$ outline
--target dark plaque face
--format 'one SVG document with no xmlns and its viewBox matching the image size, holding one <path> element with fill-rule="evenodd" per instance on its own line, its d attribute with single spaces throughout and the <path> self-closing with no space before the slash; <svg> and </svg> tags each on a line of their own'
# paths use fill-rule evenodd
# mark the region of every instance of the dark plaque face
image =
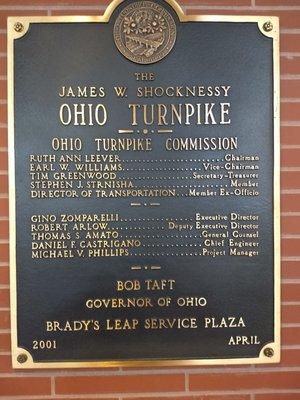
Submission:
<svg viewBox="0 0 300 400">
<path fill-rule="evenodd" d="M 103 17 L 35 17 L 9 18 L 9 95 L 12 321 L 12 357 L 15 368 L 218 364 L 279 362 L 279 209 L 278 22 L 275 17 L 184 16 L 178 5 L 171 1 L 117 1 L 110 6 Z"/>
</svg>

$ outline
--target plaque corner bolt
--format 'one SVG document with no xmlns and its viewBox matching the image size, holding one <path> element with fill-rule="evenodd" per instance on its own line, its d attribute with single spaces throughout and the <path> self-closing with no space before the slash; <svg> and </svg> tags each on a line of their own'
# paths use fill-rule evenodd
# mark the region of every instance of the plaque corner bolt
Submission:
<svg viewBox="0 0 300 400">
<path fill-rule="evenodd" d="M 274 350 L 272 348 L 268 347 L 264 349 L 264 355 L 269 358 L 272 358 L 274 355 Z"/>
<path fill-rule="evenodd" d="M 23 354 L 19 354 L 17 357 L 17 359 L 18 363 L 23 364 L 28 360 L 28 356 L 26 354 L 22 353 Z"/>
<path fill-rule="evenodd" d="M 20 22 L 16 22 L 14 25 L 14 30 L 19 33 L 23 31 L 24 29 L 24 25 Z"/>
<path fill-rule="evenodd" d="M 270 21 L 268 21 L 264 23 L 263 28 L 265 32 L 269 32 L 273 30 L 273 23 Z"/>
</svg>

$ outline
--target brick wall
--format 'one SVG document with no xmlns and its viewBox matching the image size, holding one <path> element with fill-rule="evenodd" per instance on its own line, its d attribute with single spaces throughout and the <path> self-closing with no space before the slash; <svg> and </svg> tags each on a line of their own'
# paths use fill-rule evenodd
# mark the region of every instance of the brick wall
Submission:
<svg viewBox="0 0 300 400">
<path fill-rule="evenodd" d="M 248 14 L 279 15 L 281 23 L 281 71 L 282 107 L 281 124 L 282 186 L 281 190 L 282 208 L 281 220 L 282 224 L 282 363 L 270 366 L 252 366 L 179 368 L 87 370 L 14 371 L 11 367 L 10 354 L 8 229 L 7 136 L 6 67 L 6 17 L 10 15 L 59 15 L 74 14 L 85 15 L 102 13 L 110 0 L 0 0 L 0 399 L 101 399 L 159 399 L 188 400 L 192 399 L 205 400 L 300 400 L 300 394 L 300 0 L 180 0 L 186 13 L 225 14 Z"/>
</svg>

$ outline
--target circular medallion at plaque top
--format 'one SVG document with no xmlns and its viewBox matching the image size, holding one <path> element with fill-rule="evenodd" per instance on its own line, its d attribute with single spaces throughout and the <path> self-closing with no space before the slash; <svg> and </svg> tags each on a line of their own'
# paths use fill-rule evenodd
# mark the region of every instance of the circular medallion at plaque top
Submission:
<svg viewBox="0 0 300 400">
<path fill-rule="evenodd" d="M 164 58 L 172 49 L 175 43 L 176 37 L 176 25 L 174 19 L 168 11 L 160 5 L 151 1 L 139 1 L 130 4 L 122 10 L 116 20 L 114 27 L 114 37 L 115 43 L 119 51 L 128 59 L 139 64 L 149 64 L 154 63 Z"/>
</svg>

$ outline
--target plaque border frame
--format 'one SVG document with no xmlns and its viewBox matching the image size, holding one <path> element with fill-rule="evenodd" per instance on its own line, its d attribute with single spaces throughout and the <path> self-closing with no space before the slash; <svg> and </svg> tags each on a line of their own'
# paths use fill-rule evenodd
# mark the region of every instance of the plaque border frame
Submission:
<svg viewBox="0 0 300 400">
<path fill-rule="evenodd" d="M 9 164 L 9 247 L 10 269 L 10 299 L 11 321 L 11 342 L 12 364 L 13 368 L 22 369 L 79 368 L 146 367 L 168 367 L 215 365 L 259 364 L 280 363 L 280 324 L 281 316 L 280 303 L 281 299 L 280 286 L 280 177 L 280 92 L 279 43 L 279 18 L 275 16 L 223 15 L 186 15 L 183 10 L 175 0 L 164 0 L 176 12 L 180 22 L 233 22 L 237 23 L 246 22 L 257 22 L 260 32 L 264 35 L 273 39 L 273 105 L 274 127 L 273 202 L 273 212 L 274 234 L 273 240 L 274 262 L 274 342 L 266 344 L 260 351 L 259 357 L 250 358 L 192 359 L 141 359 L 90 361 L 34 362 L 30 353 L 25 349 L 18 347 L 17 338 L 17 293 L 16 270 L 16 212 L 15 179 L 14 118 L 14 41 L 26 34 L 31 23 L 108 23 L 113 12 L 124 0 L 113 0 L 106 9 L 103 15 L 99 16 L 16 16 L 7 18 L 8 90 L 8 142 Z M 21 23 L 23 27 L 20 32 L 15 29 L 17 23 Z M 265 29 L 267 23 L 272 23 L 272 30 Z M 267 349 L 271 349 L 273 356 L 268 355 Z M 26 362 L 21 360 L 25 356 Z"/>
</svg>

